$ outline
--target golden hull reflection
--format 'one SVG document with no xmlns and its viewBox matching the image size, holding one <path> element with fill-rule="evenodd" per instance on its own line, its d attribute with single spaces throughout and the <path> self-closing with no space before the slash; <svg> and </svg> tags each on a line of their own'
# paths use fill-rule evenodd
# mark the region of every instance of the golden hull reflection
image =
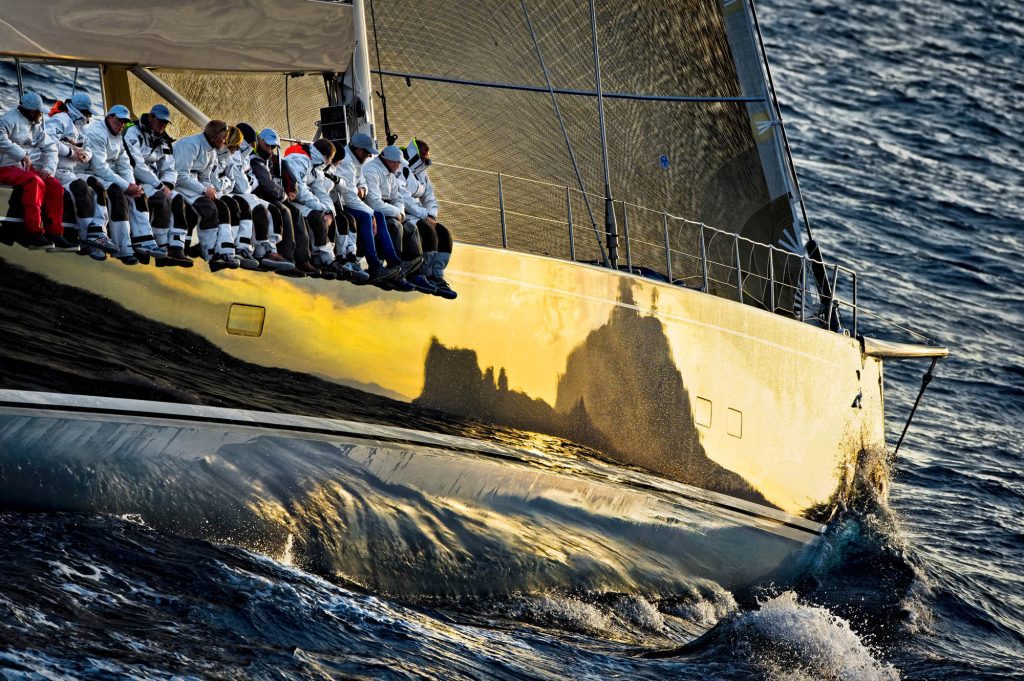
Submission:
<svg viewBox="0 0 1024 681">
<path fill-rule="evenodd" d="M 119 396 L 351 418 L 431 429 L 447 415 L 481 425 L 481 436 L 494 435 L 489 426 L 514 429 L 522 446 L 546 446 L 547 440 L 570 441 L 591 448 L 603 458 L 649 470 L 669 478 L 818 520 L 846 493 L 859 451 L 884 447 L 880 361 L 863 357 L 855 340 L 727 300 L 586 265 L 460 244 L 448 272 L 460 298 L 454 301 L 315 279 L 291 279 L 266 273 L 124 266 L 114 261 L 95 263 L 86 258 L 3 247 L 4 359 L 0 387 Z"/>
</svg>

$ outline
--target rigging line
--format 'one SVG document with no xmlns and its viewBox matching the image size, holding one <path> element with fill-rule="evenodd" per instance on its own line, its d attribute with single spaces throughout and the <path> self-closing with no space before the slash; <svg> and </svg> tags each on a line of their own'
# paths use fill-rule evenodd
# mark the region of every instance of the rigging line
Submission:
<svg viewBox="0 0 1024 681">
<path fill-rule="evenodd" d="M 789 167 L 796 189 L 806 231 L 809 239 L 813 239 L 804 201 L 797 174 L 786 129 L 783 121 L 765 46 L 756 11 L 754 0 L 749 0 L 749 5 L 768 81 L 771 97 L 771 102 L 779 122 L 779 127 L 781 131 Z"/>
<path fill-rule="evenodd" d="M 924 393 L 933 377 L 933 371 L 939 358 L 933 357 L 929 368 L 922 378 L 922 382 L 921 387 L 896 446 L 891 457 L 895 458 L 903 441 L 916 412 Z"/>
<path fill-rule="evenodd" d="M 288 136 L 291 137 L 292 135 L 290 120 L 289 86 L 289 74 L 284 74 L 285 96 L 285 107 L 287 131 Z"/>
<path fill-rule="evenodd" d="M 593 229 L 601 257 L 605 267 L 610 266 L 592 208 L 586 192 L 581 173 L 577 161 L 551 81 L 539 44 L 538 39 L 533 27 L 525 0 L 520 0 L 526 22 L 531 34 L 534 46 L 547 86 L 557 118 L 561 128 L 567 149 Z"/>
<path fill-rule="evenodd" d="M 596 97 L 596 91 L 564 88 L 550 88 L 530 85 L 492 81 L 472 80 L 443 76 L 383 70 L 379 69 L 372 72 L 382 76 L 414 80 L 419 80 L 468 86 L 545 93 L 552 89 L 557 94 L 576 96 Z M 766 99 L 762 97 L 696 96 L 672 95 L 661 95 L 621 92 L 602 92 L 603 97 L 609 99 L 685 103 L 765 103 Z"/>
<path fill-rule="evenodd" d="M 378 73 L 380 85 L 380 90 L 378 93 L 382 103 L 382 109 L 387 145 L 392 145 L 397 138 L 397 135 L 393 135 L 390 128 L 387 110 L 384 81 L 381 72 L 381 61 L 375 18 L 374 1 L 370 0 L 371 17 L 371 21 L 374 37 L 374 44 L 377 62 L 378 62 Z"/>
<path fill-rule="evenodd" d="M 14 62 L 15 60 L 16 73 L 18 92 L 18 98 L 22 97 L 24 94 L 24 85 L 22 67 L 20 58 L 15 57 Z"/>
<path fill-rule="evenodd" d="M 75 67 L 73 82 L 73 86 L 71 95 L 72 97 L 76 94 L 77 88 L 77 81 L 79 73 L 79 67 Z"/>
</svg>

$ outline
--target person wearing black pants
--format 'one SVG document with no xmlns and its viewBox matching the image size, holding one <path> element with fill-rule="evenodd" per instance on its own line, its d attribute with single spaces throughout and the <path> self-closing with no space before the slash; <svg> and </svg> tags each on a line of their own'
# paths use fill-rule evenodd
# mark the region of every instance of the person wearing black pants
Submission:
<svg viewBox="0 0 1024 681">
<path fill-rule="evenodd" d="M 425 141 L 413 138 L 404 150 L 403 167 L 397 175 L 402 194 L 407 216 L 416 222 L 423 250 L 423 263 L 420 273 L 432 289 L 433 294 L 450 300 L 456 298 L 457 294 L 444 278 L 444 271 L 451 257 L 453 242 L 451 231 L 437 221 L 439 207 L 427 171 L 432 162 L 429 157 L 430 147 Z"/>
<path fill-rule="evenodd" d="M 238 235 L 234 243 L 235 249 L 235 258 L 243 269 L 255 270 L 259 268 L 259 261 L 251 257 L 252 247 L 252 237 L 247 235 L 240 228 L 242 221 L 247 221 L 254 228 L 252 213 L 247 202 L 240 198 L 229 194 L 223 194 L 219 200 L 223 202 L 228 211 L 230 224 L 233 233 Z"/>
<path fill-rule="evenodd" d="M 218 191 L 213 175 L 217 166 L 216 151 L 224 147 L 228 136 L 228 124 L 221 120 L 210 120 L 202 132 L 183 138 L 173 145 L 174 166 L 176 174 L 175 190 L 187 201 L 198 214 L 199 242 L 201 253 L 213 272 L 227 268 L 234 269 L 239 267 L 239 262 L 235 258 L 235 245 L 230 223 L 230 215 L 226 203 L 218 197 Z"/>
<path fill-rule="evenodd" d="M 330 165 L 335 152 L 334 145 L 328 140 L 321 138 L 310 144 L 295 145 L 287 151 L 283 160 L 282 177 L 287 198 L 287 205 L 298 212 L 292 212 L 296 235 L 296 268 L 315 276 L 334 279 L 345 274 L 341 264 L 336 262 L 333 244 L 328 242 L 328 229 L 334 220 L 333 203 L 323 186 L 322 169 Z M 305 248 L 299 243 L 300 225 L 304 225 L 308 232 Z M 312 257 L 307 260 L 307 253 Z"/>
<path fill-rule="evenodd" d="M 231 214 L 227 202 L 222 198 L 211 198 L 205 195 L 196 199 L 192 204 L 199 217 L 199 230 L 200 246 L 203 250 L 203 256 L 208 260 L 211 271 L 215 272 L 225 269 L 237 269 L 241 264 L 234 256 L 235 246 L 230 237 Z"/>
<path fill-rule="evenodd" d="M 96 244 L 107 244 L 113 253 L 117 250 L 112 243 L 106 240 L 102 224 L 96 224 L 94 219 L 96 214 L 96 194 L 88 185 L 85 180 L 79 178 L 71 182 L 65 190 L 64 201 L 64 222 L 74 224 L 80 228 L 69 234 L 79 237 L 75 240 L 79 245 L 79 254 L 88 255 L 96 260 L 101 261 L 107 259 L 107 254 L 103 248 Z"/>
</svg>

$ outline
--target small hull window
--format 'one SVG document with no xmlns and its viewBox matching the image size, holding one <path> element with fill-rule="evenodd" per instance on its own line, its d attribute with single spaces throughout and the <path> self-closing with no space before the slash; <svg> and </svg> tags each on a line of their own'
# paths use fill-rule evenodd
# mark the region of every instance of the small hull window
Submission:
<svg viewBox="0 0 1024 681">
<path fill-rule="evenodd" d="M 712 402 L 702 397 L 696 397 L 694 419 L 696 425 L 703 427 L 710 428 L 712 423 Z"/>
<path fill-rule="evenodd" d="M 261 336 L 264 326 L 266 312 L 264 307 L 236 303 L 230 305 L 226 329 L 229 334 L 253 337 Z"/>
<path fill-rule="evenodd" d="M 727 414 L 727 431 L 729 435 L 739 438 L 742 438 L 743 432 L 743 416 L 742 412 L 731 408 L 729 408 Z"/>
</svg>

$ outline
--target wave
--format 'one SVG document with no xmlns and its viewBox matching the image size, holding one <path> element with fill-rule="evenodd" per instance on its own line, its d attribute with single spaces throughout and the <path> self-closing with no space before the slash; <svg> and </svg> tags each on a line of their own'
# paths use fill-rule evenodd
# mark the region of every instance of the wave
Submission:
<svg viewBox="0 0 1024 681">
<path fill-rule="evenodd" d="M 853 629 L 849 622 L 822 607 L 802 603 L 793 592 L 786 592 L 761 604 L 758 610 L 741 615 L 729 623 L 728 634 L 734 650 L 749 657 L 761 667 L 769 679 L 800 681 L 807 679 L 827 679 L 859 681 L 884 681 L 900 679 L 899 673 L 893 666 L 878 659 L 878 652 L 864 642 L 864 638 Z"/>
</svg>

